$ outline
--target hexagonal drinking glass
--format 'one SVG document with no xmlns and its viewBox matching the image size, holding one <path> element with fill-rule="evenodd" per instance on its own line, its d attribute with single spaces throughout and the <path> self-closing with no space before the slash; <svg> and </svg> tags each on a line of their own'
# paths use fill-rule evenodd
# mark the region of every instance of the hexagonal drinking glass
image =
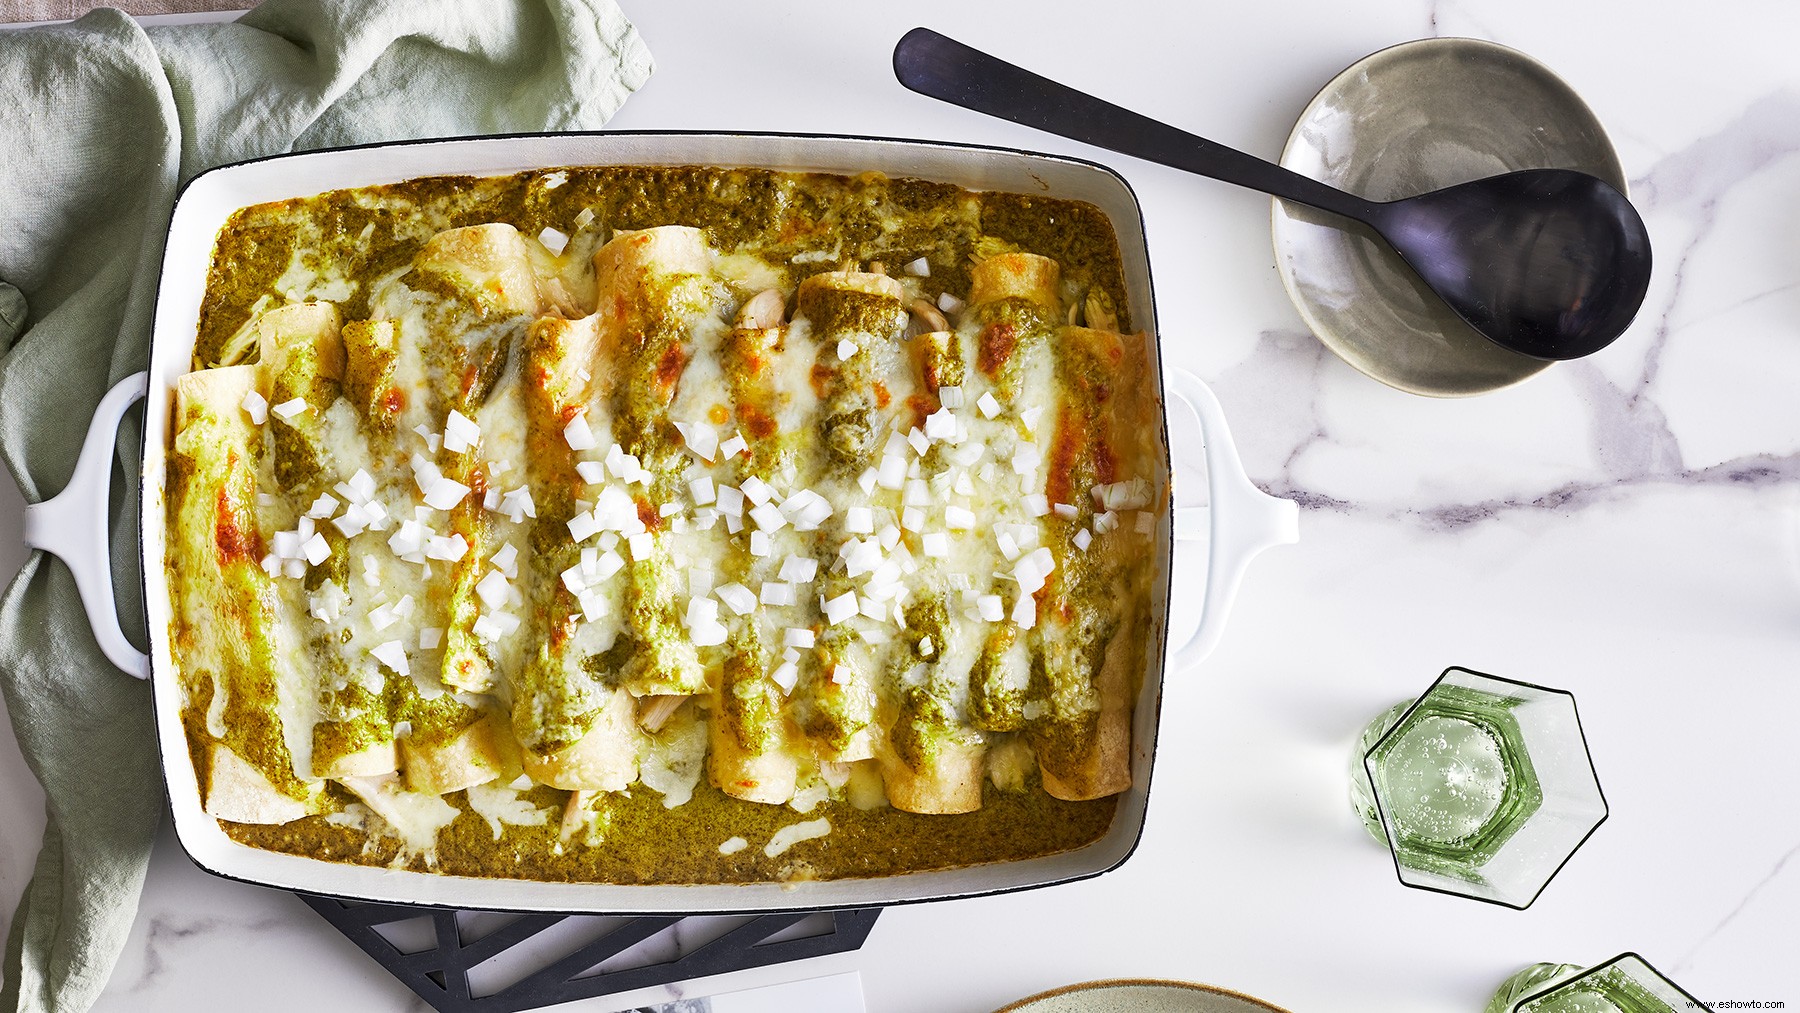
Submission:
<svg viewBox="0 0 1800 1013">
<path fill-rule="evenodd" d="M 1484 1013 L 1672 1013 L 1711 1009 L 1657 971 L 1638 954 L 1627 952 L 1593 968 L 1583 969 L 1580 965 L 1541 963 L 1523 969 L 1504 981 L 1490 1000 Z"/>
<path fill-rule="evenodd" d="M 1570 693 L 1451 666 L 1416 700 L 1395 705 L 1368 724 L 1351 755 L 1351 801 L 1372 836 L 1388 845 L 1401 883 L 1521 909 L 1527 907 L 1609 814 Z"/>
</svg>

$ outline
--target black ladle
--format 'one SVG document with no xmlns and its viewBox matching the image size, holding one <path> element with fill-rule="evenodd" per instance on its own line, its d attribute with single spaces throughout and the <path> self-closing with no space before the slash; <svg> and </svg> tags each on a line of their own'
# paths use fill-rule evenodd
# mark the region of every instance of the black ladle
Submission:
<svg viewBox="0 0 1800 1013">
<path fill-rule="evenodd" d="M 1074 139 L 1245 187 L 1361 222 L 1376 231 L 1448 306 L 1477 331 L 1500 346 L 1541 360 L 1573 359 L 1598 351 L 1624 332 L 1644 300 L 1651 269 L 1650 241 L 1643 221 L 1624 195 L 1603 180 L 1574 170 L 1540 169 L 1508 173 L 1385 203 L 1368 200 L 1061 85 L 922 27 L 903 36 L 893 54 L 895 73 L 905 87 L 943 101 Z"/>
</svg>

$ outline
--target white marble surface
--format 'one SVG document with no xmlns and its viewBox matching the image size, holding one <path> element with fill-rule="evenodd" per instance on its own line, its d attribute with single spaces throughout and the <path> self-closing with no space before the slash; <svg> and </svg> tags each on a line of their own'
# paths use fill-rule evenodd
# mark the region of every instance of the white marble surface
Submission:
<svg viewBox="0 0 1800 1013">
<path fill-rule="evenodd" d="M 1215 383 L 1256 481 L 1304 504 L 1302 544 L 1268 553 L 1250 572 L 1224 644 L 1202 668 L 1170 677 L 1149 822 L 1137 855 L 1118 872 L 1072 887 L 886 912 L 862 951 L 803 971 L 860 969 L 870 1011 L 984 1010 L 1033 991 L 1089 977 L 1148 976 L 1219 982 L 1305 1013 L 1473 1013 L 1500 979 L 1532 960 L 1591 962 L 1636 949 L 1704 999 L 1800 1002 L 1800 754 L 1792 746 L 1800 699 L 1800 397 L 1800 67 L 1790 55 L 1800 12 L 1789 0 L 1567 4 L 1558 0 L 1210 5 L 1129 0 L 1109 5 L 937 2 L 869 7 L 810 0 L 664 3 L 622 0 L 658 56 L 658 74 L 614 121 L 619 129 L 734 128 L 913 136 L 1006 144 L 1101 158 L 1127 175 L 1145 205 L 1166 357 Z M 1478 36 L 1528 51 L 1566 78 L 1611 129 L 1654 237 L 1657 267 L 1645 313 L 1613 349 L 1483 399 L 1440 403 L 1393 392 L 1341 365 L 1303 330 L 1274 272 L 1265 198 L 952 109 L 902 91 L 888 71 L 892 42 L 920 23 L 1227 143 L 1272 157 L 1313 90 L 1366 52 L 1430 34 Z M 1575 691 L 1613 816 L 1531 910 L 1522 913 L 1402 888 L 1344 803 L 1343 755 L 1360 724 L 1452 663 Z M 418 1002 L 292 898 L 206 877 L 166 838 L 158 848 L 132 940 L 101 1009 L 164 1010 L 223 1007 L 254 994 L 260 1009 L 418 1009 Z M 0 925 L 22 891 L 41 832 L 41 796 L 6 729 L 0 741 Z M 18 499 L 8 486 L 0 511 L 0 567 L 17 565 Z"/>
</svg>

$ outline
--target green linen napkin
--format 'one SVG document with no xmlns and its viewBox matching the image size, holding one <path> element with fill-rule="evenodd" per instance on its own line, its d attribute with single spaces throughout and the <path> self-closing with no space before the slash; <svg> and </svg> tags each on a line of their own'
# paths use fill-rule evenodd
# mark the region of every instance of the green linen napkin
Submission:
<svg viewBox="0 0 1800 1013">
<path fill-rule="evenodd" d="M 142 28 L 117 11 L 100 10 L 69 24 L 0 34 L 0 231 L 0 453 L 29 501 L 56 493 L 70 476 L 91 410 L 112 383 L 146 365 L 152 306 L 168 218 L 180 182 L 211 165 L 293 150 L 403 138 L 597 128 L 649 77 L 653 62 L 633 27 L 611 0 L 269 0 L 236 23 Z M 0 687 L 25 757 L 46 790 L 48 817 L 42 851 L 7 940 L 0 1010 L 86 1010 L 101 991 L 127 938 L 163 805 L 148 688 L 108 665 L 94 642 L 68 569 L 38 552 L 26 563 L 0 602 Z M 142 644 L 144 632 L 130 508 L 113 538 L 115 580 L 128 634 Z M 137 470 L 136 430 L 121 435 L 123 473 L 130 483 Z"/>
</svg>

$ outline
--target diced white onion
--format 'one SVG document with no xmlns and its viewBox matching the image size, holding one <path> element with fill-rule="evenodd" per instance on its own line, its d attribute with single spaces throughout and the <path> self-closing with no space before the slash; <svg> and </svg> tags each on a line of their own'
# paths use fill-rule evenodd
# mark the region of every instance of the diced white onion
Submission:
<svg viewBox="0 0 1800 1013">
<path fill-rule="evenodd" d="M 818 563 L 815 558 L 790 555 L 783 562 L 778 575 L 781 580 L 793 583 L 807 583 L 815 579 Z"/>
<path fill-rule="evenodd" d="M 874 571 L 882 562 L 883 554 L 880 544 L 876 539 L 871 538 L 864 540 L 851 540 L 850 551 L 845 557 L 846 572 L 849 577 L 854 578 Z"/>
<path fill-rule="evenodd" d="M 605 465 L 600 461 L 584 460 L 576 463 L 576 471 L 585 484 L 598 485 L 604 484 L 606 477 Z"/>
<path fill-rule="evenodd" d="M 816 640 L 816 633 L 809 628 L 789 627 L 784 632 L 783 643 L 786 648 L 811 648 L 815 646 Z"/>
<path fill-rule="evenodd" d="M 773 497 L 774 491 L 767 483 L 755 476 L 750 476 L 743 481 L 740 486 L 742 493 L 753 505 L 758 506 L 766 504 Z"/>
<path fill-rule="evenodd" d="M 1044 409 L 1040 406 L 1035 406 L 1021 411 L 1021 419 L 1028 431 L 1036 434 Z"/>
<path fill-rule="evenodd" d="M 690 625 L 689 639 L 696 646 L 716 646 L 724 644 L 728 636 L 728 628 L 723 624 L 715 620 Z"/>
<path fill-rule="evenodd" d="M 794 585 L 779 581 L 767 581 L 761 585 L 758 597 L 763 604 L 773 606 L 791 606 L 797 603 L 797 595 Z"/>
<path fill-rule="evenodd" d="M 903 269 L 907 274 L 919 277 L 928 277 L 930 273 L 929 263 L 925 257 L 920 257 L 905 264 Z"/>
<path fill-rule="evenodd" d="M 907 507 L 901 513 L 900 524 L 906 531 L 922 532 L 926 521 L 926 515 L 920 507 Z"/>
<path fill-rule="evenodd" d="M 847 591 L 842 594 L 825 602 L 824 611 L 825 617 L 829 625 L 837 625 L 857 614 L 859 610 L 857 599 L 854 591 Z"/>
<path fill-rule="evenodd" d="M 866 506 L 853 506 L 846 509 L 844 524 L 846 531 L 859 534 L 872 534 L 874 530 L 873 512 L 871 508 Z"/>
<path fill-rule="evenodd" d="M 490 557 L 490 564 L 506 575 L 508 579 L 516 578 L 516 564 L 518 556 L 518 550 L 512 543 L 508 542 Z"/>
<path fill-rule="evenodd" d="M 501 510 L 508 514 L 515 523 L 521 522 L 524 517 L 536 517 L 535 506 L 528 487 L 522 486 L 506 493 L 502 498 Z"/>
<path fill-rule="evenodd" d="M 837 355 L 840 361 L 847 360 L 857 353 L 858 349 L 858 345 L 852 340 L 846 338 L 840 340 L 837 346 Z"/>
<path fill-rule="evenodd" d="M 471 490 L 468 486 L 440 474 L 425 491 L 424 500 L 426 505 L 439 510 L 449 510 L 461 503 Z"/>
<path fill-rule="evenodd" d="M 810 489 L 801 489 L 782 502 L 780 508 L 782 513 L 794 526 L 797 531 L 807 531 L 816 530 L 822 522 L 832 515 L 832 507 L 829 500 Z"/>
<path fill-rule="evenodd" d="M 387 544 L 394 554 L 403 556 L 421 550 L 424 546 L 428 531 L 419 522 L 411 520 L 403 521 L 400 527 L 388 540 Z"/>
<path fill-rule="evenodd" d="M 1089 529 L 1083 528 L 1073 537 L 1073 542 L 1077 549 L 1084 551 L 1089 547 L 1092 541 L 1092 535 Z"/>
<path fill-rule="evenodd" d="M 770 675 L 770 679 L 780 687 L 784 694 L 792 692 L 797 682 L 798 672 L 797 667 L 792 661 L 781 663 Z M 734 838 L 734 840 L 741 840 L 741 838 Z"/>
<path fill-rule="evenodd" d="M 410 674 L 408 659 L 402 642 L 398 640 L 389 640 L 370 649 L 370 655 L 400 676 L 406 676 Z"/>
<path fill-rule="evenodd" d="M 423 650 L 435 649 L 440 645 L 443 632 L 442 628 L 436 627 L 423 627 L 418 632 L 419 648 Z"/>
<path fill-rule="evenodd" d="M 748 448 L 747 443 L 740 434 L 736 434 L 719 445 L 719 452 L 722 459 L 728 460 L 746 452 Z"/>
<path fill-rule="evenodd" d="M 569 240 L 569 235 L 554 228 L 546 227 L 538 235 L 539 242 L 553 253 L 559 255 L 563 253 Z"/>
<path fill-rule="evenodd" d="M 725 605 L 738 615 L 745 615 L 754 610 L 757 603 L 757 595 L 741 583 L 734 582 L 718 588 L 713 591 Z"/>
<path fill-rule="evenodd" d="M 877 474 L 877 484 L 886 490 L 900 490 L 906 479 L 907 461 L 903 456 L 889 453 L 883 455 Z"/>
<path fill-rule="evenodd" d="M 567 446 L 576 451 L 590 450 L 597 445 L 597 441 L 588 424 L 585 409 L 575 415 L 565 427 L 563 433 Z"/>
<path fill-rule="evenodd" d="M 906 437 L 908 443 L 917 455 L 923 455 L 928 451 L 930 444 L 930 439 L 923 430 L 913 427 Z"/>
<path fill-rule="evenodd" d="M 767 532 L 759 529 L 750 533 L 749 550 L 752 556 L 760 558 L 767 557 L 772 552 L 772 545 L 770 537 Z"/>
<path fill-rule="evenodd" d="M 952 530 L 969 530 L 975 526 L 976 518 L 972 510 L 960 506 L 952 505 L 945 508 L 945 522 L 947 527 Z"/>
<path fill-rule="evenodd" d="M 750 510 L 750 515 L 760 528 L 769 531 L 777 531 L 788 524 L 787 519 L 776 505 L 772 503 L 764 503 Z"/>
<path fill-rule="evenodd" d="M 955 413 L 947 406 L 925 417 L 924 435 L 935 442 L 953 439 L 957 430 Z"/>
<path fill-rule="evenodd" d="M 1020 585 L 1024 595 L 1028 597 L 1043 587 L 1048 577 L 1054 569 L 1054 558 L 1049 549 L 1044 547 L 1039 547 L 1024 555 L 1014 566 L 1011 575 Z"/>
<path fill-rule="evenodd" d="M 504 575 L 496 570 L 490 570 L 477 584 L 475 590 L 477 595 L 485 605 L 492 609 L 502 609 L 508 602 L 510 586 Z"/>
<path fill-rule="evenodd" d="M 707 462 L 712 462 L 717 454 L 719 441 L 717 432 L 708 424 L 701 422 L 677 423 L 677 428 L 682 434 L 688 449 Z"/>
<path fill-rule="evenodd" d="M 592 511 L 582 511 L 569 519 L 566 523 L 574 542 L 579 544 L 587 540 L 600 531 L 600 525 Z"/>
<path fill-rule="evenodd" d="M 690 497 L 696 505 L 709 505 L 717 501 L 713 481 L 709 476 L 702 476 L 689 483 Z"/>
<path fill-rule="evenodd" d="M 949 539 L 947 534 L 943 532 L 932 532 L 924 535 L 922 539 L 922 550 L 925 556 L 935 558 L 947 558 L 950 554 Z"/>
<path fill-rule="evenodd" d="M 1003 619 L 1005 615 L 1004 602 L 998 594 L 987 594 L 979 596 L 976 600 L 976 606 L 982 619 L 989 622 L 997 622 Z"/>
<path fill-rule="evenodd" d="M 718 486 L 716 496 L 716 507 L 719 513 L 729 518 L 741 516 L 743 510 L 745 499 L 743 492 L 736 487 L 728 486 Z"/>
<path fill-rule="evenodd" d="M 1029 630 L 1035 626 L 1037 612 L 1035 599 L 1029 594 L 1023 594 L 1015 604 L 1011 617 L 1013 622 L 1023 630 Z"/>
<path fill-rule="evenodd" d="M 262 425 L 267 421 L 269 405 L 267 400 L 258 391 L 250 390 L 242 401 L 241 406 L 255 425 Z"/>
<path fill-rule="evenodd" d="M 655 545 L 654 536 L 647 532 L 640 532 L 630 536 L 627 540 L 628 547 L 633 559 L 639 561 L 648 559 L 654 553 Z"/>
<path fill-rule="evenodd" d="M 578 602 L 583 613 L 583 618 L 589 622 L 594 622 L 606 616 L 611 609 L 603 595 L 590 590 L 578 595 Z"/>
<path fill-rule="evenodd" d="M 593 578 L 596 581 L 604 581 L 622 569 L 625 564 L 623 557 L 617 552 L 609 549 L 598 557 Z"/>
<path fill-rule="evenodd" d="M 458 561 L 468 552 L 468 545 L 462 534 L 455 534 L 449 537 L 434 536 L 428 539 L 424 550 L 426 558 L 447 561 Z"/>
<path fill-rule="evenodd" d="M 1022 502 L 1028 514 L 1033 517 L 1041 517 L 1050 513 L 1050 506 L 1046 495 L 1038 493 L 1024 495 Z"/>
<path fill-rule="evenodd" d="M 308 563 L 315 566 L 325 561 L 330 556 L 331 550 L 327 541 L 319 533 L 314 533 L 307 539 L 302 547 L 302 551 Z"/>
<path fill-rule="evenodd" d="M 697 596 L 690 599 L 688 605 L 685 616 L 687 625 L 691 628 L 703 626 L 716 621 L 718 615 L 719 603 L 711 598 Z"/>
<path fill-rule="evenodd" d="M 976 403 L 979 410 L 984 418 L 992 419 L 998 416 L 1004 408 L 991 392 L 983 393 Z"/>
<path fill-rule="evenodd" d="M 478 424 L 452 408 L 446 421 L 443 433 L 443 447 L 453 453 L 463 453 L 473 448 L 479 440 L 480 430 Z"/>
<path fill-rule="evenodd" d="M 939 387 L 938 393 L 940 404 L 947 409 L 953 409 L 962 407 L 964 403 L 964 393 L 961 387 L 956 385 Z"/>
<path fill-rule="evenodd" d="M 1078 508 L 1074 505 L 1061 503 L 1052 504 L 1052 512 L 1058 517 L 1067 520 L 1073 520 L 1077 518 L 1079 514 Z"/>
<path fill-rule="evenodd" d="M 297 397 L 276 405 L 271 410 L 273 414 L 284 421 L 288 421 L 307 411 L 309 406 L 304 399 Z"/>
<path fill-rule="evenodd" d="M 948 292 L 940 293 L 937 302 L 938 308 L 945 313 L 952 314 L 960 312 L 965 306 L 964 301 Z"/>
</svg>

